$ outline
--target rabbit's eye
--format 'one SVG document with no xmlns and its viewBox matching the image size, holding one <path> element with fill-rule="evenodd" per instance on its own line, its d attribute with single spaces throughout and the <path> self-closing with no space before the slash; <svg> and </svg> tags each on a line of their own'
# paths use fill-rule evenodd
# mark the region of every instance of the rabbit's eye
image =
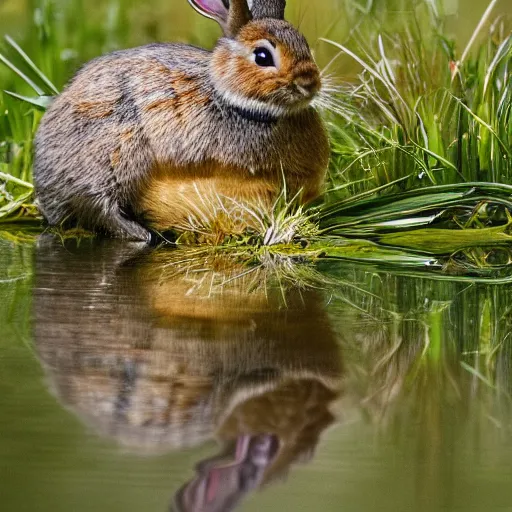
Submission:
<svg viewBox="0 0 512 512">
<path fill-rule="evenodd" d="M 274 60 L 272 54 L 270 50 L 264 47 L 259 47 L 254 50 L 255 59 L 255 63 L 259 66 L 264 67 L 271 67 L 275 66 Z"/>
</svg>

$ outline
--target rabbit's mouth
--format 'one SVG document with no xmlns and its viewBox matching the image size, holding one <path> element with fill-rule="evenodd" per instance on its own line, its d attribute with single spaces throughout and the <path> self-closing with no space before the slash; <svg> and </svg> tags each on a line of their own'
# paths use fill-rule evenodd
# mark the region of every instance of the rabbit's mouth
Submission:
<svg viewBox="0 0 512 512">
<path fill-rule="evenodd" d="M 306 86 L 299 83 L 292 83 L 287 89 L 282 92 L 283 93 L 276 98 L 276 103 L 279 102 L 289 115 L 308 108 L 316 98 L 319 91 L 320 87 L 316 85 Z"/>
<path fill-rule="evenodd" d="M 304 101 L 307 103 L 311 102 L 316 96 L 320 90 L 322 85 L 318 68 L 313 64 L 307 66 L 303 66 L 301 70 L 296 73 L 292 81 L 292 86 L 296 94 L 300 101 Z"/>
<path fill-rule="evenodd" d="M 309 103 L 314 100 L 321 88 L 321 84 L 319 81 L 309 82 L 295 81 L 294 86 L 298 100 L 307 103 Z"/>
<path fill-rule="evenodd" d="M 296 109 L 305 108 L 309 106 L 315 98 L 318 92 L 319 88 L 315 87 L 314 91 L 311 88 L 300 85 L 294 84 L 292 92 L 293 99 L 290 103 L 292 109 Z"/>
<path fill-rule="evenodd" d="M 292 80 L 288 85 L 279 91 L 275 91 L 274 97 L 270 98 L 274 104 L 279 104 L 289 113 L 293 113 L 309 107 L 318 95 L 321 89 L 321 82 L 318 76 L 299 75 Z"/>
</svg>

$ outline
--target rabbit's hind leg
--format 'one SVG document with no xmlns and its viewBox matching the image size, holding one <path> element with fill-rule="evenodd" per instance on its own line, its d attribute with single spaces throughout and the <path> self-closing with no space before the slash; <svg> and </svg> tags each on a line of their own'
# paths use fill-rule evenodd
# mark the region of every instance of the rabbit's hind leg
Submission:
<svg viewBox="0 0 512 512">
<path fill-rule="evenodd" d="M 99 196 L 83 198 L 83 196 L 75 201 L 72 208 L 75 218 L 79 219 L 80 223 L 96 232 L 103 233 L 119 238 L 127 240 L 151 242 L 151 234 L 149 230 L 136 221 L 124 213 L 116 199 L 103 193 Z"/>
<path fill-rule="evenodd" d="M 117 212 L 114 216 L 109 216 L 107 230 L 117 237 L 128 240 L 150 242 L 152 238 L 150 231 L 135 221 L 130 220 L 122 216 L 121 212 Z"/>
<path fill-rule="evenodd" d="M 102 228 L 110 234 L 116 237 L 128 240 L 150 242 L 151 240 L 151 232 L 136 221 L 128 218 L 124 215 L 119 207 L 115 207 L 103 212 L 103 214 L 98 216 L 95 221 L 96 226 Z"/>
</svg>

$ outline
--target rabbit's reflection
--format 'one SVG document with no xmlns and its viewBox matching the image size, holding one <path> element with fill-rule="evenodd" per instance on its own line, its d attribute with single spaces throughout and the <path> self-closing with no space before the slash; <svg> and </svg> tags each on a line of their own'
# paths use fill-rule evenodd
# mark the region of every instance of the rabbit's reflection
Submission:
<svg viewBox="0 0 512 512">
<path fill-rule="evenodd" d="M 175 508 L 187 511 L 230 511 L 247 492 L 285 473 L 294 462 L 309 460 L 322 432 L 334 421 L 333 406 L 341 394 L 342 367 L 339 349 L 324 310 L 320 292 L 309 288 L 285 284 L 280 275 L 282 262 L 250 269 L 227 258 L 179 250 L 142 249 L 117 242 L 83 242 L 77 246 L 43 239 L 38 247 L 35 298 L 35 335 L 39 353 L 58 398 L 98 431 L 136 449 L 155 452 L 197 444 L 215 437 L 222 447 L 220 454 L 198 464 L 195 476 L 175 495 Z"/>
</svg>

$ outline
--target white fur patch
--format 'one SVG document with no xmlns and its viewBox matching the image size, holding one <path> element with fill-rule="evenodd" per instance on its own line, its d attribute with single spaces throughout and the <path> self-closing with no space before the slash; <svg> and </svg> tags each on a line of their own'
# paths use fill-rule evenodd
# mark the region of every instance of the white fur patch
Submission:
<svg viewBox="0 0 512 512">
<path fill-rule="evenodd" d="M 229 105 L 245 110 L 278 117 L 286 115 L 290 110 L 281 106 L 269 104 L 263 101 L 245 97 L 240 94 L 224 90 L 219 90 L 222 97 Z"/>
<path fill-rule="evenodd" d="M 249 57 L 252 53 L 251 50 L 241 43 L 236 40 L 232 39 L 226 39 L 223 41 L 225 45 L 229 47 L 229 48 L 233 54 L 245 57 Z"/>
</svg>

